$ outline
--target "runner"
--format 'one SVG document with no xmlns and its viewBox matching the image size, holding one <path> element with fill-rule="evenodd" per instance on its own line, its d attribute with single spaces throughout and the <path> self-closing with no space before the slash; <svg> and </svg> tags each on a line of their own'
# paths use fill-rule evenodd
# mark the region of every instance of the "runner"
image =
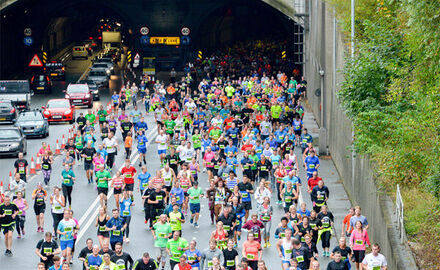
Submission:
<svg viewBox="0 0 440 270">
<path fill-rule="evenodd" d="M 124 186 L 125 184 L 124 190 L 127 191 L 132 201 L 134 201 L 133 191 L 134 189 L 134 178 L 137 171 L 136 170 L 131 164 L 130 160 L 126 158 L 125 165 L 121 170 L 121 174 L 123 175 L 124 179 Z"/>
<path fill-rule="evenodd" d="M 121 244 L 123 241 L 123 233 L 126 227 L 126 224 L 124 223 L 124 219 L 119 216 L 119 210 L 117 209 L 113 209 L 112 212 L 112 216 L 108 221 L 106 225 L 106 230 L 110 232 L 110 244 L 112 248 L 112 250 L 116 251 L 115 248 L 117 243 Z"/>
<path fill-rule="evenodd" d="M 166 246 L 166 250 L 170 259 L 170 263 L 171 269 L 175 269 L 174 268 L 184 257 L 184 262 L 186 262 L 186 257 L 182 256 L 185 251 L 189 248 L 188 242 L 183 238 L 180 237 L 180 232 L 178 231 L 174 231 L 172 235 L 172 238 L 169 239 Z"/>
<path fill-rule="evenodd" d="M 13 200 L 13 204 L 15 204 L 19 210 L 16 216 L 16 226 L 17 232 L 18 234 L 17 239 L 21 239 L 25 234 L 24 226 L 26 218 L 26 211 L 29 207 L 28 203 L 27 203 L 26 199 L 23 198 L 23 194 L 20 190 L 18 193 L 17 191 L 17 198 Z"/>
<path fill-rule="evenodd" d="M 124 185 L 124 178 L 121 173 L 121 171 L 117 171 L 115 175 L 114 175 L 112 179 L 111 186 L 113 188 L 115 200 L 116 208 L 118 210 L 120 209 L 119 202 L 120 196 L 125 188 Z"/>
<path fill-rule="evenodd" d="M 93 158 L 96 153 L 96 151 L 94 147 L 93 148 L 92 143 L 93 142 L 89 141 L 86 147 L 82 149 L 81 153 L 81 157 L 84 158 L 84 170 L 86 171 L 86 175 L 89 184 L 93 183 Z"/>
<path fill-rule="evenodd" d="M 106 210 L 106 208 L 102 207 L 100 207 L 98 216 L 96 218 L 95 223 L 95 227 L 97 227 L 97 235 L 101 249 L 103 248 L 103 244 L 105 240 L 105 239 L 109 239 L 109 233 L 106 229 L 106 225 L 108 221 L 111 218 L 107 215 Z"/>
<path fill-rule="evenodd" d="M 20 179 L 21 179 L 25 182 L 27 181 L 27 177 L 29 174 L 29 172 L 28 163 L 26 159 L 24 159 L 24 156 L 22 152 L 19 152 L 18 155 L 18 159 L 15 161 L 14 166 L 14 175 L 18 173 L 20 175 Z"/>
<path fill-rule="evenodd" d="M 204 193 L 202 189 L 198 186 L 198 182 L 194 180 L 193 187 L 189 188 L 187 192 L 189 196 L 189 203 L 191 215 L 190 224 L 194 224 L 194 227 L 199 228 L 198 222 L 201 208 L 200 200 L 204 195 Z"/>
<path fill-rule="evenodd" d="M 104 168 L 104 164 L 100 164 L 99 166 L 99 170 L 96 174 L 97 187 L 98 195 L 100 199 L 100 202 L 101 208 L 106 208 L 107 206 L 108 183 L 112 178 L 110 173 Z"/>
<path fill-rule="evenodd" d="M 50 232 L 46 232 L 44 238 L 39 241 L 36 246 L 35 252 L 40 259 L 40 262 L 44 263 L 45 269 L 49 269 L 53 264 L 54 266 L 54 260 L 55 256 L 61 253 L 61 251 L 56 241 L 52 239 L 52 235 Z"/>
<path fill-rule="evenodd" d="M 11 202 L 11 198 L 8 196 L 4 196 L 4 202 L 0 206 L 0 220 L 1 228 L 3 232 L 5 239 L 4 238 L 5 244 L 5 256 L 12 257 L 12 245 L 13 241 L 12 239 L 14 228 L 16 223 L 15 219 L 19 212 L 18 208 L 15 204 Z"/>
<path fill-rule="evenodd" d="M 71 196 L 73 189 L 74 182 L 76 179 L 75 175 L 68 164 L 66 164 L 65 166 L 64 164 L 64 169 L 61 173 L 62 181 L 62 189 L 64 198 L 66 198 L 68 203 L 69 203 L 69 208 L 71 208 L 72 202 L 72 198 Z"/>
<path fill-rule="evenodd" d="M 50 181 L 52 169 L 52 165 L 54 161 L 53 158 L 52 152 L 50 150 L 44 152 L 42 158 L 42 163 L 41 165 L 43 177 L 44 182 L 46 187 L 48 186 Z M 75 152 L 74 148 L 68 148 L 70 149 L 69 151 L 72 155 L 74 157 Z M 70 140 L 70 144 L 74 147 L 73 142 L 73 140 Z M 72 152 L 73 150 L 73 154 Z"/>
<path fill-rule="evenodd" d="M 151 230 L 154 240 L 154 245 L 156 249 L 156 257 L 158 262 L 161 262 L 162 268 L 163 269 L 165 268 L 167 253 L 167 247 L 168 239 L 172 236 L 172 232 L 170 224 L 167 221 L 167 217 L 165 214 L 161 214 L 158 222 L 154 224 L 152 230 Z"/>
<path fill-rule="evenodd" d="M 57 229 L 57 234 L 60 235 L 60 246 L 65 263 L 66 262 L 70 262 L 72 258 L 72 250 L 74 246 L 74 235 L 78 229 L 78 228 L 74 220 L 70 218 L 70 210 L 66 209 L 64 211 L 64 217 L 59 223 Z"/>
<path fill-rule="evenodd" d="M 129 196 L 129 192 L 125 191 L 124 190 L 122 198 L 120 200 L 120 206 L 121 210 L 120 211 L 120 215 L 123 220 L 124 226 L 124 242 L 128 243 L 130 242 L 129 235 L 129 228 L 131 220 L 131 207 L 135 205 L 134 203 Z"/>
</svg>

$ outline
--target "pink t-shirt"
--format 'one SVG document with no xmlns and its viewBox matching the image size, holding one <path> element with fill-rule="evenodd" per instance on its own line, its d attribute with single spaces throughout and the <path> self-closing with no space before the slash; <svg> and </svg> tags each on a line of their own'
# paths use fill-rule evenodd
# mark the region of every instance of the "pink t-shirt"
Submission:
<svg viewBox="0 0 440 270">
<path fill-rule="evenodd" d="M 211 151 L 212 152 L 206 152 L 203 159 L 207 164 L 206 163 L 206 167 L 212 168 L 214 166 L 211 162 L 215 157 L 215 153 Z"/>
<path fill-rule="evenodd" d="M 365 250 L 366 248 L 366 244 L 370 245 L 370 243 L 368 233 L 365 229 L 360 232 L 357 230 L 353 230 L 351 234 L 350 241 L 351 246 L 352 244 L 352 249 L 355 250 Z"/>
<path fill-rule="evenodd" d="M 95 165 L 95 171 L 99 171 L 99 169 L 100 165 L 104 165 L 104 161 L 105 162 L 103 157 L 98 157 L 98 156 L 94 158 L 93 161 Z"/>
</svg>

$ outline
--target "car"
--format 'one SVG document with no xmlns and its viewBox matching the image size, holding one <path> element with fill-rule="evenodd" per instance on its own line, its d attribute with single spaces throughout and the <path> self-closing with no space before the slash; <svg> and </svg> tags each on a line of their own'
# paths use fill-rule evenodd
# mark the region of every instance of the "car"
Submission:
<svg viewBox="0 0 440 270">
<path fill-rule="evenodd" d="M 103 88 L 104 87 L 98 87 L 98 85 L 94 82 L 96 81 L 85 79 L 87 80 L 80 80 L 79 83 L 82 84 L 87 84 L 89 86 L 90 92 L 91 92 L 93 96 L 93 100 L 96 101 L 100 100 L 99 91 L 99 90 Z"/>
<path fill-rule="evenodd" d="M 113 65 L 109 63 L 105 62 L 96 63 L 96 62 L 92 65 L 91 69 L 101 69 L 101 68 L 106 70 L 107 75 L 111 75 L 113 71 Z"/>
<path fill-rule="evenodd" d="M 31 78 L 30 82 L 30 86 L 31 90 L 35 93 L 51 93 L 52 87 L 52 83 L 49 77 L 44 74 L 36 74 Z"/>
<path fill-rule="evenodd" d="M 24 111 L 19 114 L 15 123 L 15 126 L 20 127 L 23 133 L 26 137 L 31 136 L 37 136 L 45 138 L 45 137 L 49 136 L 49 125 L 48 121 L 40 110 L 34 110 L 30 111 Z"/>
<path fill-rule="evenodd" d="M 102 68 L 98 68 L 94 69 L 91 69 L 88 74 L 87 77 L 88 80 L 92 80 L 93 81 L 100 87 L 108 88 L 109 80 L 108 73 L 107 75 L 106 69 Z"/>
<path fill-rule="evenodd" d="M 47 63 L 46 63 L 44 67 L 44 71 L 47 76 L 52 79 L 56 78 L 61 80 L 65 81 L 65 69 L 64 64 L 60 61 L 51 61 Z"/>
<path fill-rule="evenodd" d="M 81 46 L 74 46 L 72 49 L 72 59 L 83 58 L 88 59 L 89 53 L 87 49 L 84 45 L 79 45 Z"/>
<path fill-rule="evenodd" d="M 2 127 L 0 130 L 0 156 L 13 155 L 18 157 L 18 155 L 21 151 L 25 154 L 27 153 L 27 141 L 21 129 L 17 127 Z"/>
<path fill-rule="evenodd" d="M 17 111 L 13 104 L 11 100 L 0 100 L 0 122 L 14 122 L 16 119 L 17 115 Z"/>
<path fill-rule="evenodd" d="M 47 105 L 42 107 L 44 116 L 48 121 L 49 123 L 56 122 L 68 122 L 71 124 L 73 124 L 75 120 L 75 107 L 71 105 L 69 100 L 67 99 L 52 99 L 47 102 Z"/>
<path fill-rule="evenodd" d="M 65 98 L 69 100 L 72 105 L 81 106 L 88 106 L 90 109 L 93 105 L 93 98 L 90 90 L 88 84 L 84 83 L 85 84 L 69 84 L 65 92 Z"/>
</svg>

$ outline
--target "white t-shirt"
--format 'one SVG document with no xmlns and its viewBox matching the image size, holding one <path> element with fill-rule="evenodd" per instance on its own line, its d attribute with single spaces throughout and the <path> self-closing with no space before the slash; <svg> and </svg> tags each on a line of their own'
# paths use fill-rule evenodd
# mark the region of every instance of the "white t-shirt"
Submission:
<svg viewBox="0 0 440 270">
<path fill-rule="evenodd" d="M 195 153 L 195 150 L 193 148 L 189 148 L 189 150 L 186 146 L 184 150 L 181 151 L 185 154 L 183 154 L 185 159 L 183 159 L 183 161 L 190 162 L 192 159 Z"/>
<path fill-rule="evenodd" d="M 374 256 L 373 253 L 368 253 L 364 258 L 362 262 L 363 264 L 367 265 L 368 268 L 366 269 L 371 270 L 380 270 L 382 266 L 387 266 L 387 262 L 385 256 L 379 253 L 377 256 Z"/>
<path fill-rule="evenodd" d="M 107 151 L 107 153 L 115 153 L 116 149 L 116 147 L 118 144 L 115 138 L 113 137 L 112 139 L 106 138 L 103 140 L 103 144 L 104 144 Z"/>
<path fill-rule="evenodd" d="M 186 146 L 183 146 L 181 145 L 176 148 L 176 152 L 178 153 L 180 160 L 185 160 L 185 152 Z"/>
<path fill-rule="evenodd" d="M 167 148 L 167 143 L 166 145 L 167 139 L 167 135 L 164 134 L 162 135 L 159 134 L 156 138 L 156 143 L 158 143 L 158 150 L 166 150 Z"/>
<path fill-rule="evenodd" d="M 194 113 L 194 112 L 196 108 L 196 104 L 193 102 L 188 102 L 184 105 L 188 108 L 188 111 L 190 114 Z"/>
</svg>

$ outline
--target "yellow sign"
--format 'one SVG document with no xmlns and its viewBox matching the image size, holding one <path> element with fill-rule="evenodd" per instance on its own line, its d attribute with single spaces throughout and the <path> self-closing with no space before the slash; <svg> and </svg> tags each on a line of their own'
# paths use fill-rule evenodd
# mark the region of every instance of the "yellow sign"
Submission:
<svg viewBox="0 0 440 270">
<path fill-rule="evenodd" d="M 173 45 L 180 45 L 180 37 L 150 37 L 150 44 L 156 45 L 155 44 Z"/>
</svg>

